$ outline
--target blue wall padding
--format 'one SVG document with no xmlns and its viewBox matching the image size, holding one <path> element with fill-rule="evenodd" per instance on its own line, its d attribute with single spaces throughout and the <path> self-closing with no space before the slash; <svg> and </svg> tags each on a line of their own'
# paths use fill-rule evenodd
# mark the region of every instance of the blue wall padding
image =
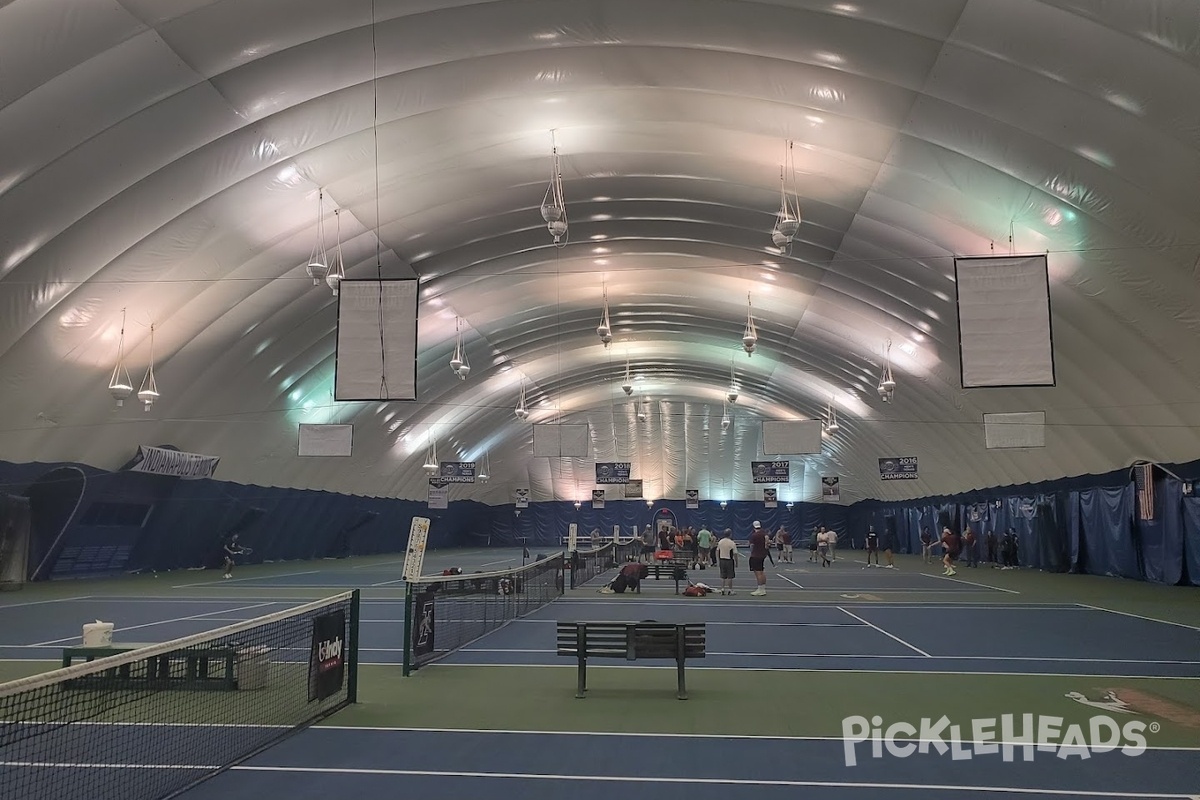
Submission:
<svg viewBox="0 0 1200 800">
<path fill-rule="evenodd" d="M 607 538 L 616 524 L 627 537 L 668 509 L 678 525 L 732 530 L 738 539 L 746 539 L 756 518 L 770 531 L 785 525 L 801 550 L 817 524 L 837 530 L 841 549 L 861 548 L 869 525 L 881 533 L 894 523 L 896 552 L 919 553 L 921 528 L 928 526 L 936 538 L 945 524 L 960 531 L 969 523 L 980 535 L 979 556 L 985 557 L 984 534 L 1013 528 L 1019 536 L 1021 566 L 1143 579 L 1160 583 L 1200 585 L 1200 498 L 1182 496 L 1182 483 L 1160 472 L 1156 476 L 1156 519 L 1135 520 L 1134 491 L 1128 470 L 902 502 L 862 501 L 849 506 L 805 502 L 769 509 L 760 501 L 730 501 L 725 509 L 706 499 L 690 511 L 683 500 L 661 500 L 649 508 L 642 500 L 609 501 L 603 510 L 564 502 L 534 502 L 518 516 L 513 505 L 490 506 L 473 501 L 454 501 L 446 510 L 431 510 L 421 501 L 343 495 L 320 491 L 249 486 L 216 480 L 195 481 L 65 464 L 0 464 L 0 489 L 39 498 L 31 527 L 31 579 L 104 575 L 130 571 L 182 569 L 218 566 L 222 538 L 237 528 L 243 544 L 254 549 L 251 562 L 328 558 L 403 552 L 414 515 L 432 519 L 430 549 L 477 544 L 489 535 L 493 546 L 512 546 L 523 540 L 532 550 L 556 550 L 573 521 L 584 536 L 597 527 Z M 96 514 L 95 502 L 119 509 L 147 508 L 144 525 L 125 516 Z M 1200 478 L 1199 461 L 1170 467 L 1187 481 Z M 71 514 L 81 485 L 82 493 L 76 513 Z"/>
</svg>

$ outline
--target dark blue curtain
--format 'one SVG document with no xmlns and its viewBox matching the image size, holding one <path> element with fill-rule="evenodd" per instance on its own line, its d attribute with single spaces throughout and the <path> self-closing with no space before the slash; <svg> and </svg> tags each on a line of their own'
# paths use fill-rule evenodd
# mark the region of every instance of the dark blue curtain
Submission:
<svg viewBox="0 0 1200 800">
<path fill-rule="evenodd" d="M 1131 578 L 1140 577 L 1137 554 L 1133 546 L 1132 528 L 1133 524 L 1134 490 L 1130 483 L 1122 487 L 1089 489 L 1079 492 L 1079 515 L 1081 520 L 1080 551 L 1078 562 L 1084 571 L 1090 574 L 1117 576 Z"/>
<path fill-rule="evenodd" d="M 1137 520 L 1136 525 L 1145 580 L 1172 585 L 1179 583 L 1183 576 L 1184 538 L 1181 484 L 1172 478 L 1155 480 L 1154 520 Z"/>
<path fill-rule="evenodd" d="M 1200 586 L 1200 497 L 1191 496 L 1182 498 L 1181 502 L 1184 533 L 1185 564 L 1188 581 L 1195 586 Z"/>
</svg>

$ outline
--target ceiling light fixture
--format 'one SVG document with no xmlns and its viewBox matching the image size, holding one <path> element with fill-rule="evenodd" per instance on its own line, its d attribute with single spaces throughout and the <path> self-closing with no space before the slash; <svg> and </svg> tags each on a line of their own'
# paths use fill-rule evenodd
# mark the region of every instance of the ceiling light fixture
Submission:
<svg viewBox="0 0 1200 800">
<path fill-rule="evenodd" d="M 551 179 L 541 206 L 541 214 L 553 239 L 555 246 L 560 248 L 566 246 L 567 242 L 568 221 L 563 192 L 559 155 L 552 130 L 552 172 Z"/>
<path fill-rule="evenodd" d="M 827 410 L 825 424 L 825 431 L 831 435 L 837 433 L 840 429 L 840 425 L 838 424 L 836 408 L 833 397 L 831 396 Z"/>
<path fill-rule="evenodd" d="M 627 351 L 627 357 L 624 382 L 621 387 L 626 396 L 630 396 L 633 394 L 634 388 L 632 381 L 631 382 L 629 355 Z"/>
<path fill-rule="evenodd" d="M 723 432 L 728 430 L 731 424 L 731 418 L 729 412 L 728 405 L 723 404 L 723 413 L 721 423 L 721 428 Z"/>
<path fill-rule="evenodd" d="M 607 290 L 605 285 L 602 290 L 603 292 L 603 308 L 601 321 L 597 329 L 597 334 L 606 350 L 612 342 L 612 330 L 607 299 Z"/>
<path fill-rule="evenodd" d="M 734 356 L 731 354 L 731 366 L 730 383 L 726 398 L 727 402 L 731 405 L 735 404 L 739 396 L 736 382 Z"/>
<path fill-rule="evenodd" d="M 342 251 L 340 214 L 343 213 L 341 209 L 334 209 L 336 224 L 336 243 L 335 254 L 325 278 L 326 283 L 332 291 L 334 297 L 338 296 L 341 281 L 345 278 L 345 271 Z"/>
<path fill-rule="evenodd" d="M 635 404 L 637 408 L 636 418 L 639 423 L 643 423 L 646 422 L 648 414 L 648 402 L 644 403 L 639 403 Z"/>
<path fill-rule="evenodd" d="M 743 348 L 749 357 L 752 355 L 756 348 L 758 340 L 757 330 L 753 319 L 751 298 L 748 292 L 747 309 L 747 322 L 742 339 Z"/>
<path fill-rule="evenodd" d="M 314 286 L 318 286 L 325 278 L 328 272 L 328 256 L 323 229 L 323 190 L 319 190 L 316 232 L 316 240 L 306 268 L 306 273 L 312 280 Z"/>
<path fill-rule="evenodd" d="M 785 255 L 789 255 L 792 242 L 799 229 L 801 222 L 796 173 L 792 141 L 785 142 L 785 158 L 781 170 L 780 206 L 772 234 L 772 243 Z"/>
<path fill-rule="evenodd" d="M 519 393 L 518 403 L 514 411 L 515 415 L 518 419 L 523 421 L 528 419 L 529 415 L 529 411 L 527 405 L 527 398 L 524 378 L 522 378 Z"/>
<path fill-rule="evenodd" d="M 471 369 L 468 361 L 463 339 L 463 335 L 461 329 L 461 318 L 456 317 L 456 340 L 455 349 L 449 364 L 452 370 L 461 380 L 465 380 Z"/>
<path fill-rule="evenodd" d="M 580 500 L 575 500 L 573 504 L 574 507 L 577 512 L 581 509 L 582 503 Z"/>
<path fill-rule="evenodd" d="M 877 388 L 877 392 L 881 400 L 886 403 L 893 402 L 896 383 L 893 376 L 890 360 L 891 339 L 887 341 L 885 352 L 885 361 L 880 380 Z"/>
<path fill-rule="evenodd" d="M 490 476 L 490 455 L 488 451 L 485 451 L 483 459 L 483 465 L 477 476 L 478 481 L 484 484 L 488 483 Z"/>
<path fill-rule="evenodd" d="M 122 322 L 119 339 L 117 360 L 110 380 L 109 389 L 111 396 L 115 399 L 117 407 L 122 407 L 125 401 L 133 392 L 130 375 L 125 364 L 124 343 L 125 331 L 126 309 L 122 309 Z"/>
<path fill-rule="evenodd" d="M 431 477 L 439 472 L 440 468 L 436 448 L 436 439 L 430 435 L 425 463 L 422 468 Z"/>
<path fill-rule="evenodd" d="M 154 341 L 155 327 L 152 323 L 150 330 L 150 360 L 148 370 L 137 395 L 138 399 L 144 404 L 144 410 L 148 411 L 160 395 L 157 388 L 154 372 Z"/>
</svg>

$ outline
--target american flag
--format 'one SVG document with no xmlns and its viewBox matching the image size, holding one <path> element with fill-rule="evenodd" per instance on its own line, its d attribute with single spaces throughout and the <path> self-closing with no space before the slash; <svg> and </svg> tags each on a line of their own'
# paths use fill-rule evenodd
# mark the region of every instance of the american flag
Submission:
<svg viewBox="0 0 1200 800">
<path fill-rule="evenodd" d="M 1137 500 L 1139 508 L 1139 519 L 1144 520 L 1151 520 L 1155 518 L 1154 506 L 1155 500 L 1153 480 L 1153 466 L 1149 463 L 1134 465 L 1134 479 L 1137 492 Z"/>
</svg>

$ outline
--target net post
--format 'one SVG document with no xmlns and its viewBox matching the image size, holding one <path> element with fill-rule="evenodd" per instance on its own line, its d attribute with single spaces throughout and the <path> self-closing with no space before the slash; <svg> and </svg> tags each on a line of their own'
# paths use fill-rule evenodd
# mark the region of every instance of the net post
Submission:
<svg viewBox="0 0 1200 800">
<path fill-rule="evenodd" d="M 360 596 L 361 590 L 355 589 L 352 593 L 350 604 L 349 625 L 349 635 L 350 639 L 348 657 L 348 670 L 347 701 L 352 704 L 358 703 L 358 687 L 360 628 Z"/>
<path fill-rule="evenodd" d="M 413 601 L 413 588 L 411 582 L 406 581 L 405 588 L 404 619 L 405 619 L 404 632 L 403 657 L 402 676 L 406 677 L 410 676 L 412 669 L 412 639 Z"/>
</svg>

